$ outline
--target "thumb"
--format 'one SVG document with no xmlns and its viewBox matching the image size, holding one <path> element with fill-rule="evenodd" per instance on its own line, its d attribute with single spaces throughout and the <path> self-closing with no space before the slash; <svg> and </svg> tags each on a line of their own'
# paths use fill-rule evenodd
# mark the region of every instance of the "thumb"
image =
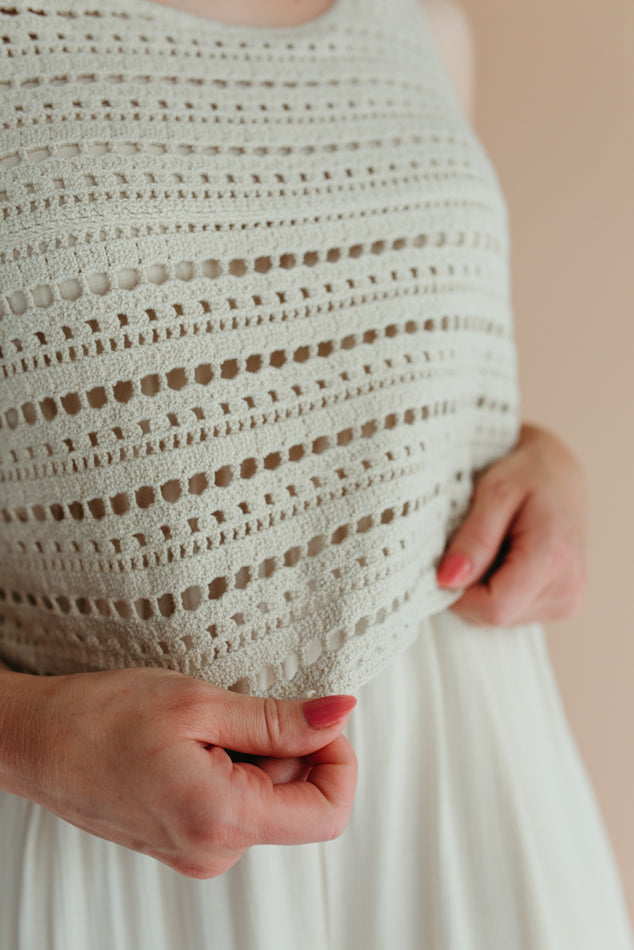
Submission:
<svg viewBox="0 0 634 950">
<path fill-rule="evenodd" d="M 490 568 L 495 566 L 496 559 L 504 553 L 503 544 L 512 523 L 525 501 L 524 491 L 511 481 L 488 481 L 485 474 L 476 486 L 472 503 L 465 519 L 448 546 L 437 570 L 437 581 L 440 587 L 460 588 L 468 586 L 482 578 Z"/>
<path fill-rule="evenodd" d="M 198 737 L 203 741 L 239 752 L 262 756 L 281 757 L 303 756 L 317 751 L 333 741 L 343 729 L 348 716 L 356 704 L 356 698 L 348 695 L 331 696 L 305 701 L 295 701 L 253 697 L 210 686 L 214 695 L 204 722 L 205 734 Z"/>
</svg>

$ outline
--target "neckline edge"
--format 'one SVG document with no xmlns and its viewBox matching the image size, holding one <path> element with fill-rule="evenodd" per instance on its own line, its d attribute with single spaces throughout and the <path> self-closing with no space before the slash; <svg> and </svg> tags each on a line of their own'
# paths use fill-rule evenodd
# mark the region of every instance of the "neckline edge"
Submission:
<svg viewBox="0 0 634 950">
<path fill-rule="evenodd" d="M 129 10 L 130 2 L 137 6 L 141 10 L 145 10 L 160 17 L 168 17 L 185 18 L 196 24 L 205 24 L 218 31 L 223 31 L 237 36 L 242 34 L 254 36 L 296 34 L 329 27 L 333 21 L 339 17 L 349 0 L 334 0 L 324 12 L 311 19 L 295 25 L 281 26 L 228 23 L 190 11 L 181 9 L 165 4 L 159 3 L 154 0 L 126 0 L 125 5 Z"/>
</svg>

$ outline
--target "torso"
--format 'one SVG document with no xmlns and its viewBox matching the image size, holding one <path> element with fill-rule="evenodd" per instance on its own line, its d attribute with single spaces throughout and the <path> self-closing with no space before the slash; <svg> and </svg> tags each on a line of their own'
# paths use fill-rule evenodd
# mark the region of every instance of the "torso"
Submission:
<svg viewBox="0 0 634 950">
<path fill-rule="evenodd" d="M 17 118 L 7 132 L 6 203 L 12 257 L 2 261 L 0 496 L 0 659 L 24 671 L 51 675 L 150 664 L 197 676 L 225 689 L 290 698 L 355 690 L 417 636 L 421 619 L 448 607 L 456 593 L 438 588 L 434 566 L 469 504 L 473 475 L 513 448 L 520 425 L 509 291 L 507 214 L 495 172 L 459 110 L 431 41 L 420 0 L 339 0 L 290 37 L 287 30 L 238 29 L 150 0 L 105 0 L 96 19 L 94 0 L 58 0 L 60 23 L 21 3 L 6 23 L 7 49 L 24 49 L 30 83 L 19 93 Z M 0 56 L 0 84 L 13 82 L 15 58 Z M 41 111 L 41 84 L 55 76 L 46 88 L 51 110 Z M 63 57 L 82 66 L 58 75 Z"/>
</svg>

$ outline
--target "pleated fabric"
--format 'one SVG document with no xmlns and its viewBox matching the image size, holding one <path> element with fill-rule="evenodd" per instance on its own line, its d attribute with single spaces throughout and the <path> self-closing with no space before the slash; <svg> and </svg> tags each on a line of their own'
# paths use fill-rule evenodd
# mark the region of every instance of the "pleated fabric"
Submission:
<svg viewBox="0 0 634 950">
<path fill-rule="evenodd" d="M 417 641 L 362 689 L 346 730 L 359 758 L 359 782 L 350 826 L 336 842 L 291 847 L 254 847 L 226 875 L 207 881 L 188 879 L 150 858 L 89 835 L 34 804 L 7 794 L 0 795 L 0 831 L 3 841 L 0 868 L 0 946 L 6 950 L 304 950 L 632 950 L 634 945 L 613 853 L 589 778 L 575 745 L 556 686 L 542 628 L 537 623 L 508 629 L 470 626 L 449 610 L 423 620 Z"/>
</svg>

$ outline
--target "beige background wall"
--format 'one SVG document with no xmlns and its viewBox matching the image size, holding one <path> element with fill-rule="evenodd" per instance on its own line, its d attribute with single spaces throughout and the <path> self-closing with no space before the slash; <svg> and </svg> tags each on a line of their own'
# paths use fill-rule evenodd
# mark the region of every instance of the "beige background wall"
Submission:
<svg viewBox="0 0 634 950">
<path fill-rule="evenodd" d="M 632 918 L 634 906 L 634 410 L 634 2 L 626 0 L 532 0 L 520 4 L 501 0 L 461 0 L 472 26 L 475 42 L 475 128 L 497 168 L 510 208 L 515 312 L 520 351 L 525 418 L 554 428 L 571 445 L 586 467 L 590 497 L 589 552 L 590 581 L 585 606 L 578 618 L 549 625 L 548 642 L 568 716 L 595 789 L 621 871 Z"/>
</svg>

